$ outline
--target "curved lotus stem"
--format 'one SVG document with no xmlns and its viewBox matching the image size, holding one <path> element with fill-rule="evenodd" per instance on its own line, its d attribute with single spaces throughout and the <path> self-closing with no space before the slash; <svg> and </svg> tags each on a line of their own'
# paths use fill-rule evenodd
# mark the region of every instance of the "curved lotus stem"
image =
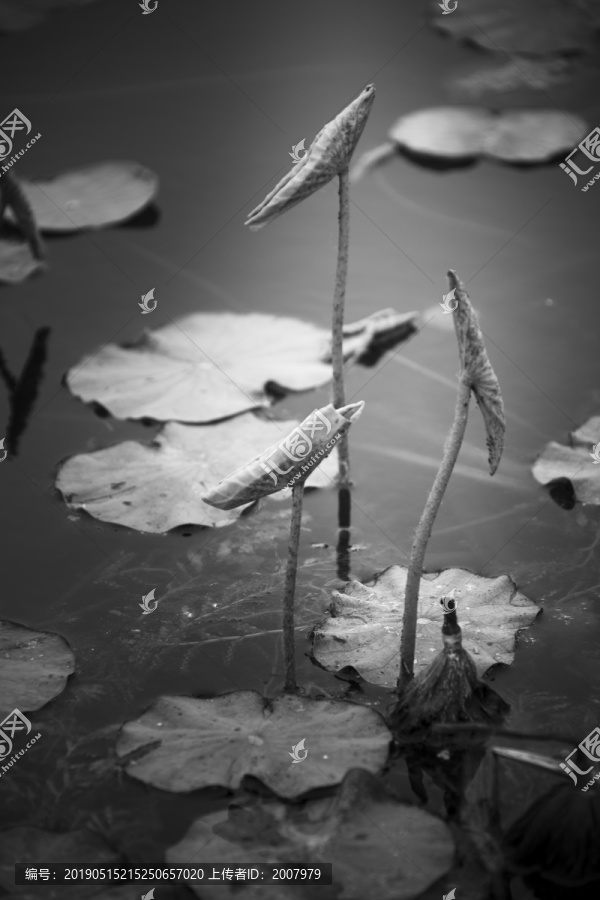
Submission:
<svg viewBox="0 0 600 900">
<path fill-rule="evenodd" d="M 353 184 L 358 182 L 364 175 L 368 171 L 396 154 L 398 145 L 391 141 L 388 141 L 369 151 L 367 151 L 360 156 L 350 171 L 350 183 Z"/>
<path fill-rule="evenodd" d="M 14 215 L 17 224 L 22 230 L 26 238 L 34 258 L 39 261 L 44 261 L 46 257 L 45 248 L 39 232 L 31 205 L 18 180 L 12 172 L 6 171 L 0 179 L 0 222 L 2 221 L 6 207 L 10 207 Z"/>
<path fill-rule="evenodd" d="M 416 531 L 412 547 L 405 591 L 401 649 L 401 658 L 398 688 L 403 689 L 414 676 L 414 661 L 419 589 L 425 555 L 435 518 L 439 509 L 462 444 L 467 422 L 471 391 L 475 396 L 482 413 L 486 427 L 490 474 L 494 474 L 499 464 L 503 448 L 505 425 L 504 409 L 498 380 L 489 361 L 475 312 L 463 285 L 451 269 L 448 274 L 451 289 L 456 289 L 457 307 L 453 313 L 461 366 L 454 420 L 444 446 L 442 461 L 427 500 Z"/>
</svg>

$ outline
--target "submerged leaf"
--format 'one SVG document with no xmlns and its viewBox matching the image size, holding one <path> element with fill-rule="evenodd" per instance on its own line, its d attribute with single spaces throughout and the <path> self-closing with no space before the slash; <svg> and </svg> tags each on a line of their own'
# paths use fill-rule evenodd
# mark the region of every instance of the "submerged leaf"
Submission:
<svg viewBox="0 0 600 900">
<path fill-rule="evenodd" d="M 75 668 L 75 658 L 66 641 L 57 634 L 35 631 L 12 622 L 0 620 L 0 682 L 2 686 L 2 709 L 7 712 L 15 707 L 24 712 L 38 710 L 64 690 L 68 678 Z"/>
<path fill-rule="evenodd" d="M 154 172 L 133 161 L 109 161 L 64 172 L 47 179 L 21 180 L 21 186 L 33 209 L 37 227 L 44 232 L 70 232 L 86 229 L 99 228 L 127 220 L 144 208 L 156 195 L 158 188 L 158 177 Z"/>
<path fill-rule="evenodd" d="M 502 0 L 502 4 L 494 0 L 460 0 L 460 14 L 441 17 L 435 2 L 431 2 L 432 22 L 439 29 L 458 39 L 468 41 L 493 52 L 510 54 L 521 53 L 538 56 L 560 52 L 583 51 L 591 50 L 596 45 L 596 33 L 600 23 L 600 2 L 596 0 L 580 0 L 571 4 L 563 0 Z"/>
<path fill-rule="evenodd" d="M 541 455 L 536 461 L 532 469 L 534 478 L 542 485 L 552 487 L 553 483 L 566 479 L 572 484 L 577 500 L 584 504 L 600 505 L 600 462 L 596 462 L 600 456 L 600 416 L 593 416 L 578 429 L 570 434 L 571 447 L 553 442 L 549 442 Z"/>
<path fill-rule="evenodd" d="M 457 337 L 462 368 L 466 374 L 484 419 L 486 431 L 490 473 L 492 475 L 496 472 L 502 455 L 506 423 L 503 402 L 497 377 L 489 361 L 482 333 L 479 327 L 478 320 L 462 282 L 460 282 L 454 272 L 450 269 L 448 276 L 451 289 L 456 291 L 457 306 L 453 315 Z"/>
<path fill-rule="evenodd" d="M 267 421 L 249 412 L 242 416 L 210 426 L 187 426 L 176 423 L 168 423 L 149 445 L 128 441 L 91 453 L 73 456 L 63 464 L 58 473 L 56 484 L 69 508 L 84 510 L 95 518 L 146 532 L 161 533 L 181 525 L 225 526 L 236 520 L 243 509 L 226 512 L 205 504 L 201 498 L 208 488 L 246 460 L 249 452 L 261 452 L 265 445 L 284 437 L 298 423 L 294 420 Z M 335 462 L 332 458 L 324 467 L 314 469 L 307 482 L 307 487 L 325 487 L 333 484 L 336 472 Z"/>
<path fill-rule="evenodd" d="M 191 315 L 142 336 L 134 345 L 125 348 L 110 344 L 83 359 L 67 373 L 67 384 L 72 392 L 86 402 L 97 401 L 118 418 L 148 418 L 189 422 L 209 422 L 235 415 L 258 406 L 269 407 L 275 394 L 305 391 L 330 383 L 332 377 L 329 330 L 298 319 L 262 314 L 213 313 Z M 347 363 L 367 355 L 386 335 L 393 334 L 398 342 L 413 331 L 417 313 L 400 314 L 387 309 L 346 327 L 349 343 L 344 342 L 344 355 Z"/>
<path fill-rule="evenodd" d="M 304 158 L 298 162 L 257 207 L 249 213 L 246 223 L 253 230 L 257 230 L 309 196 L 347 168 L 355 148 L 364 128 L 375 96 L 375 88 L 370 83 L 360 94 L 317 134 Z"/>
<path fill-rule="evenodd" d="M 332 452 L 336 441 L 361 414 L 365 403 L 361 401 L 337 409 L 331 404 L 314 411 L 282 439 L 262 452 L 224 479 L 202 498 L 204 502 L 223 510 L 229 510 L 255 501 L 260 498 L 284 489 L 291 482 L 302 481 L 302 474 L 309 471 L 310 464 L 316 466 Z"/>
<path fill-rule="evenodd" d="M 104 886 L 92 885 L 81 885 L 70 887 L 66 884 L 56 884 L 39 879 L 29 887 L 15 885 L 15 862 L 39 868 L 58 862 L 66 862 L 74 867 L 116 867 L 123 863 L 122 857 L 99 835 L 92 831 L 83 829 L 57 833 L 30 826 L 18 826 L 1 832 L 0 849 L 0 882 L 11 895 L 26 900 L 35 897 L 41 900 L 59 900 L 64 897 L 72 897 L 76 900 L 100 900 L 105 897 L 109 900 L 133 900 L 139 898 L 139 891 L 126 895 L 118 886 L 113 892 Z"/>
<path fill-rule="evenodd" d="M 511 578 L 505 575 L 493 578 L 476 575 L 464 569 L 452 568 L 436 573 L 423 574 L 420 585 L 416 651 L 415 674 L 426 669 L 434 654 L 443 649 L 441 630 L 443 614 L 439 601 L 453 590 L 463 635 L 463 647 L 472 656 L 479 678 L 495 663 L 509 664 L 513 661 L 517 630 L 533 623 L 541 608 L 519 592 Z M 396 685 L 400 668 L 400 649 L 407 567 L 394 565 L 388 568 L 365 584 L 352 580 L 343 592 L 333 591 L 332 616 L 314 630 L 314 658 L 326 669 L 337 672 L 346 666 L 356 669 L 366 681 L 385 686 Z"/>
<path fill-rule="evenodd" d="M 278 887 L 227 882 L 221 886 L 189 884 L 197 896 L 211 900 L 242 898 L 246 900 L 262 900 L 276 896 L 278 900 L 308 900 L 314 896 L 354 900 L 408 900 L 420 895 L 452 867 L 454 855 L 454 844 L 450 829 L 442 820 L 417 807 L 398 803 L 367 771 L 354 769 L 349 771 L 335 797 L 308 801 L 300 809 L 274 802 L 234 807 L 196 819 L 179 843 L 167 850 L 166 857 L 169 865 L 180 865 L 207 855 L 217 863 L 229 865 L 232 859 L 243 859 L 251 864 L 266 863 L 278 867 L 293 861 L 294 866 L 308 867 L 333 861 L 332 887 L 297 884 Z"/>
<path fill-rule="evenodd" d="M 338 783 L 350 768 L 360 766 L 374 772 L 380 771 L 386 761 L 391 736 L 380 715 L 367 707 L 345 702 L 313 700 L 298 696 L 286 695 L 270 700 L 253 691 L 239 691 L 208 699 L 185 697 L 161 697 L 138 719 L 124 725 L 116 753 L 122 758 L 133 752 L 146 750 L 143 756 L 138 752 L 126 768 L 131 776 L 165 790 L 180 792 L 216 785 L 237 788 L 245 775 L 254 775 L 282 797 L 295 797 L 313 788 Z M 295 762 L 292 751 L 302 739 L 306 740 L 306 756 L 298 751 L 302 764 Z"/>
</svg>

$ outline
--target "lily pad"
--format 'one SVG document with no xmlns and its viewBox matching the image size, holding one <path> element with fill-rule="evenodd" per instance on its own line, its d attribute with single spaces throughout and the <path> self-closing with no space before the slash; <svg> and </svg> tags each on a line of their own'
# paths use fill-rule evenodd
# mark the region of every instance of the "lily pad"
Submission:
<svg viewBox="0 0 600 900">
<path fill-rule="evenodd" d="M 216 313 L 191 315 L 152 332 L 145 332 L 137 343 L 129 347 L 109 345 L 86 357 L 67 373 L 67 384 L 72 392 L 86 402 L 97 401 L 118 418 L 150 418 L 162 421 L 205 422 L 226 418 L 256 407 L 272 405 L 274 392 L 305 391 L 327 384 L 332 377 L 329 330 L 297 319 L 257 313 L 248 314 Z M 350 343 L 345 349 L 346 361 L 356 360 L 391 331 L 401 339 L 415 330 L 416 313 L 401 314 L 386 310 L 345 327 Z"/>
<path fill-rule="evenodd" d="M 38 228 L 44 232 L 74 232 L 79 230 L 100 228 L 127 220 L 144 208 L 156 196 L 158 189 L 158 176 L 150 170 L 133 161 L 109 161 L 67 171 L 47 179 L 21 180 L 21 186 L 32 207 Z"/>
<path fill-rule="evenodd" d="M 236 520 L 248 505 L 225 511 L 204 503 L 201 498 L 216 483 L 247 461 L 248 455 L 262 453 L 265 447 L 282 439 L 299 423 L 294 420 L 268 421 L 251 412 L 211 426 L 190 426 L 169 422 L 149 445 L 127 441 L 99 451 L 73 456 L 62 465 L 55 484 L 70 509 L 82 509 L 95 518 L 145 532 L 162 533 L 181 525 L 225 526 Z M 334 483 L 337 472 L 337 456 L 334 448 L 332 455 L 312 471 L 306 483 L 307 487 L 327 487 Z"/>
<path fill-rule="evenodd" d="M 68 678 L 75 668 L 75 658 L 66 641 L 58 635 L 44 632 L 39 632 L 11 622 L 0 620 L 0 682 L 2 686 L 2 707 L 5 714 L 15 707 L 24 712 L 38 710 L 64 690 Z"/>
<path fill-rule="evenodd" d="M 577 500 L 584 504 L 600 505 L 600 464 L 596 450 L 600 441 L 600 415 L 590 418 L 585 424 L 570 434 L 571 447 L 553 442 L 548 443 L 542 454 L 536 461 L 532 470 L 534 478 L 542 485 L 552 487 L 553 483 L 566 479 L 571 482 Z"/>
<path fill-rule="evenodd" d="M 93 898 L 107 897 L 111 900 L 128 900 L 129 896 L 139 898 L 139 887 L 137 894 L 111 893 L 105 886 L 83 885 L 76 886 L 58 885 L 38 880 L 34 884 L 19 886 L 14 884 L 14 862 L 29 864 L 38 868 L 55 862 L 67 862 L 75 867 L 91 865 L 113 867 L 122 863 L 122 858 L 101 836 L 85 829 L 56 833 L 31 826 L 20 826 L 0 832 L 0 884 L 15 896 L 37 897 L 43 900 L 58 900 L 62 897 Z"/>
<path fill-rule="evenodd" d="M 45 267 L 44 262 L 35 258 L 29 244 L 18 239 L 10 239 L 3 235 L 0 239 L 0 282 L 10 284 L 18 284 Z"/>
<path fill-rule="evenodd" d="M 510 664 L 514 657 L 517 630 L 533 623 L 541 608 L 519 592 L 509 576 L 488 577 L 477 575 L 465 569 L 451 568 L 435 573 L 423 574 L 420 586 L 415 669 L 415 676 L 424 670 L 443 646 L 441 632 L 443 617 L 440 599 L 453 591 L 462 630 L 463 646 L 472 656 L 479 677 L 496 664 Z M 397 683 L 400 667 L 399 652 L 407 572 L 407 567 L 395 565 L 388 568 L 365 584 L 353 579 L 342 592 L 333 591 L 332 616 L 314 630 L 314 658 L 326 669 L 337 672 L 348 665 L 356 670 L 366 681 L 388 687 Z"/>
<path fill-rule="evenodd" d="M 294 866 L 308 867 L 333 861 L 333 886 L 285 885 L 278 886 L 231 883 L 219 886 L 189 884 L 195 895 L 210 900 L 240 897 L 246 900 L 265 900 L 276 895 L 277 900 L 309 899 L 317 895 L 325 900 L 406 900 L 419 895 L 451 868 L 454 856 L 454 845 L 450 830 L 442 820 L 419 808 L 397 803 L 371 774 L 355 768 L 347 774 L 335 797 L 307 802 L 298 810 L 280 803 L 265 803 L 217 812 L 196 820 L 179 843 L 168 849 L 166 856 L 169 865 L 179 865 L 203 857 L 228 866 L 234 858 L 277 866 L 294 861 Z"/>
<path fill-rule="evenodd" d="M 448 106 L 417 110 L 398 119 L 390 129 L 388 142 L 363 154 L 358 160 L 351 173 L 351 180 L 355 182 L 368 170 L 393 155 L 398 149 L 403 150 L 425 166 L 441 160 L 454 164 L 482 156 L 514 164 L 543 164 L 574 147 L 590 128 L 578 115 L 557 110 L 526 109 L 495 112 L 484 108 Z"/>
<path fill-rule="evenodd" d="M 496 53 L 522 53 L 534 56 L 542 56 L 550 54 L 589 51 L 597 45 L 597 31 L 600 25 L 600 2 L 596 0 L 582 0 L 576 3 L 569 3 L 562 0 L 502 0 L 502 4 L 494 0 L 460 0 L 458 15 L 440 16 L 436 2 L 431 2 L 432 22 L 439 29 L 460 40 L 464 40 Z"/>
<path fill-rule="evenodd" d="M 7 32 L 17 32 L 25 30 L 43 22 L 51 11 L 56 8 L 88 5 L 96 0 L 0 0 L 0 31 Z"/>
<path fill-rule="evenodd" d="M 245 775 L 257 777 L 281 797 L 295 797 L 311 789 L 338 783 L 349 769 L 357 765 L 377 773 L 386 762 L 391 735 L 379 714 L 366 707 L 341 701 L 315 700 L 287 694 L 270 701 L 254 691 L 240 691 L 209 699 L 185 697 L 161 697 L 140 718 L 124 725 L 117 747 L 117 755 L 122 758 L 135 751 L 135 757 L 127 766 L 127 772 L 135 778 L 164 790 L 183 792 L 216 785 L 237 789 Z M 302 742 L 297 754 L 303 762 L 294 761 L 292 750 Z"/>
</svg>

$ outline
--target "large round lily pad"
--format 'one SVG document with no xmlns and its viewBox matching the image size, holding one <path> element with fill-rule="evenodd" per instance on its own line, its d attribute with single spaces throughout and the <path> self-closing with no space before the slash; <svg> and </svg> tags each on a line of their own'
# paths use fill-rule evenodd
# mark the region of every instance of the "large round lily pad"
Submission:
<svg viewBox="0 0 600 900">
<path fill-rule="evenodd" d="M 572 484 L 577 500 L 585 504 L 600 505 L 600 415 L 591 418 L 578 429 L 570 434 L 571 447 L 554 442 L 550 442 L 536 461 L 532 470 L 535 479 L 542 485 L 549 486 L 562 479 L 568 479 Z"/>
<path fill-rule="evenodd" d="M 224 511 L 204 503 L 201 497 L 220 480 L 245 463 L 250 455 L 257 454 L 285 437 L 298 424 L 295 420 L 269 421 L 247 412 L 242 416 L 208 426 L 191 426 L 172 422 L 165 426 L 149 446 L 131 440 L 93 453 L 76 455 L 65 462 L 59 470 L 56 485 L 70 508 L 84 510 L 94 518 L 147 532 L 162 533 L 181 525 L 225 526 L 236 520 L 248 505 Z M 333 453 L 312 471 L 306 482 L 307 487 L 328 487 L 334 483 L 337 472 L 337 451 L 335 447 Z"/>
<path fill-rule="evenodd" d="M 189 885 L 197 896 L 209 900 L 241 898 L 245 900 L 310 900 L 315 897 L 339 900 L 408 900 L 421 894 L 452 867 L 455 847 L 450 830 L 442 820 L 419 808 L 398 803 L 389 796 L 372 775 L 360 769 L 353 769 L 346 776 L 335 797 L 307 802 L 300 810 L 281 803 L 265 803 L 217 812 L 196 820 L 179 843 L 168 849 L 166 856 L 169 865 L 181 865 L 195 859 L 209 859 L 228 868 L 235 859 L 246 862 L 303 867 L 332 862 L 333 886 L 245 884 L 234 880 L 218 886 L 213 884 Z"/>
<path fill-rule="evenodd" d="M 116 752 L 121 758 L 137 750 L 126 770 L 130 775 L 162 789 L 183 792 L 218 784 L 236 789 L 245 775 L 256 776 L 282 797 L 295 797 L 313 788 L 338 783 L 350 768 L 360 766 L 374 772 L 382 768 L 387 758 L 391 736 L 380 714 L 366 707 L 339 701 L 319 701 L 288 694 L 270 701 L 256 692 L 241 691 L 209 699 L 182 697 L 161 697 L 140 718 L 124 725 Z M 293 762 L 292 749 L 304 741 L 297 753 L 302 762 Z"/>
<path fill-rule="evenodd" d="M 510 576 L 486 577 L 477 575 L 465 569 L 453 568 L 423 575 L 420 586 L 415 669 L 415 675 L 426 668 L 433 658 L 443 647 L 441 633 L 443 614 L 440 599 L 454 591 L 459 621 L 463 634 L 463 646 L 471 655 L 480 677 L 492 666 L 499 663 L 508 664 L 513 661 L 517 631 L 533 622 L 541 608 L 519 592 Z M 390 687 L 397 683 L 400 665 L 400 646 L 407 567 L 394 565 L 388 568 L 365 584 L 355 580 L 350 582 L 343 593 L 333 591 L 332 616 L 314 630 L 314 657 L 327 670 L 337 671 L 349 665 L 369 682 Z"/>
<path fill-rule="evenodd" d="M 249 314 L 215 313 L 190 315 L 153 332 L 146 332 L 135 345 L 128 347 L 109 345 L 80 361 L 67 375 L 67 384 L 72 392 L 86 402 L 98 401 L 116 417 L 205 422 L 226 418 L 256 407 L 272 405 L 274 392 L 305 391 L 324 385 L 332 379 L 329 330 L 298 319 L 255 313 Z M 344 355 L 347 361 L 358 359 L 390 333 L 400 340 L 415 331 L 416 313 L 399 314 L 386 309 L 345 327 Z"/>
<path fill-rule="evenodd" d="M 75 669 L 75 658 L 66 641 L 58 635 L 44 632 L 38 632 L 14 623 L 0 620 L 0 682 L 2 689 L 0 700 L 5 714 L 16 707 L 23 712 L 38 710 L 63 691 L 69 676 Z"/>
<path fill-rule="evenodd" d="M 588 126 L 580 117 L 557 110 L 508 110 L 498 113 L 475 107 L 440 107 L 415 111 L 399 119 L 391 129 L 390 135 L 400 145 L 415 153 L 446 158 L 462 158 L 483 155 L 509 162 L 544 162 L 562 152 L 571 149 L 586 133 Z"/>
<path fill-rule="evenodd" d="M 155 197 L 158 190 L 158 175 L 136 162 L 128 161 L 108 161 L 67 171 L 51 178 L 21 181 L 21 185 L 32 207 L 38 228 L 44 232 L 68 232 L 105 227 L 128 219 L 140 211 Z"/>
</svg>

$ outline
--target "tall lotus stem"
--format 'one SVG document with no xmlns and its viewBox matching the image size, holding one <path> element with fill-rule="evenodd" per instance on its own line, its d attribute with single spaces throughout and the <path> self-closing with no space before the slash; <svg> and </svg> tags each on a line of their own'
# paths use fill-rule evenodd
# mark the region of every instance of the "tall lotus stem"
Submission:
<svg viewBox="0 0 600 900">
<path fill-rule="evenodd" d="M 347 166 L 339 174 L 338 250 L 333 305 L 332 330 L 333 402 L 337 409 L 345 405 L 343 343 L 344 307 L 348 265 L 349 239 L 349 174 Z M 349 484 L 349 456 L 347 434 L 338 441 L 339 483 L 343 488 Z"/>
<path fill-rule="evenodd" d="M 447 487 L 462 444 L 467 423 L 471 388 L 469 379 L 463 371 L 459 378 L 458 393 L 453 423 L 444 446 L 442 461 L 427 500 L 416 531 L 412 547 L 406 583 L 401 646 L 400 674 L 397 687 L 402 688 L 414 677 L 414 666 L 419 590 L 425 553 L 435 519 Z"/>
<path fill-rule="evenodd" d="M 304 489 L 304 480 L 293 485 L 292 494 L 292 501 L 291 520 L 283 604 L 283 637 L 285 676 L 284 690 L 292 692 L 297 690 L 295 663 L 295 641 L 294 604 L 302 512 Z"/>
</svg>

